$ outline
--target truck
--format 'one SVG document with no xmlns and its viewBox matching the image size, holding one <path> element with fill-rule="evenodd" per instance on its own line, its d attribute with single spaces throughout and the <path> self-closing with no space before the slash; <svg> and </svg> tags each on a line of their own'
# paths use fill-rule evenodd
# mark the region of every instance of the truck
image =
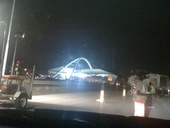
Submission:
<svg viewBox="0 0 170 128">
<path fill-rule="evenodd" d="M 33 72 L 32 77 L 28 76 L 11 75 L 2 75 L 0 86 L 0 103 L 3 104 L 11 102 L 14 103 L 15 108 L 18 109 L 23 109 L 27 107 L 27 105 L 28 99 L 32 99 L 33 82 L 34 76 L 34 72 Z M 35 69 L 32 70 L 34 71 Z"/>
<path fill-rule="evenodd" d="M 170 90 L 169 77 L 167 75 L 155 74 L 149 74 L 148 73 L 147 78 L 149 81 L 150 82 L 152 82 L 157 90 L 162 94 L 165 94 L 169 96 L 169 88 Z"/>
<path fill-rule="evenodd" d="M 169 77 L 167 75 L 157 74 L 149 73 L 151 74 L 147 74 L 145 79 L 143 81 L 145 84 L 146 86 L 146 90 L 149 85 L 149 81 L 150 82 L 154 85 L 156 93 L 157 94 L 160 96 L 163 95 L 167 95 L 169 98 L 170 94 L 170 88 Z M 130 76 L 128 79 L 128 85 L 130 85 L 131 89 L 130 91 L 133 93 L 136 88 L 136 83 L 138 79 L 137 75 L 133 75 L 135 76 Z"/>
</svg>

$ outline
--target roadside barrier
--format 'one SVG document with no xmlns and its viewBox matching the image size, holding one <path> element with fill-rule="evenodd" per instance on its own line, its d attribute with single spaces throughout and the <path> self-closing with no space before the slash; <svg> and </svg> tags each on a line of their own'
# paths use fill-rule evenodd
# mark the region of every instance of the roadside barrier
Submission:
<svg viewBox="0 0 170 128">
<path fill-rule="evenodd" d="M 145 103 L 143 102 L 134 102 L 135 108 L 134 116 L 144 117 L 145 115 Z"/>
</svg>

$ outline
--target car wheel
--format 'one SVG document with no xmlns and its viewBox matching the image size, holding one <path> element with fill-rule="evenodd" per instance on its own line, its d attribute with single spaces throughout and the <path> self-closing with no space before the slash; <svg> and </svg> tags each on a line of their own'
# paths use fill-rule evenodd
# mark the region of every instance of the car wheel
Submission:
<svg viewBox="0 0 170 128">
<path fill-rule="evenodd" d="M 27 97 L 25 95 L 21 95 L 20 97 L 15 100 L 15 105 L 16 109 L 22 109 L 26 108 L 27 104 Z"/>
</svg>

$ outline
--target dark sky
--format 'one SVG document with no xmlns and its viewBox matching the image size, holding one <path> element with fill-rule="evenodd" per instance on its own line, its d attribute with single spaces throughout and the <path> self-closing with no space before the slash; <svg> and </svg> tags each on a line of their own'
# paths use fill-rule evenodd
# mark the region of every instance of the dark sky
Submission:
<svg viewBox="0 0 170 128">
<path fill-rule="evenodd" d="M 114 60 L 113 67 L 115 71 L 122 73 L 129 71 L 130 69 L 139 68 L 147 70 L 156 73 L 166 74 L 170 75 L 170 17 L 170 13 L 168 0 L 100 0 L 16 0 L 16 4 L 11 37 L 10 42 L 10 47 L 8 65 L 10 65 L 13 52 L 13 46 L 15 42 L 14 34 L 18 33 L 25 32 L 26 36 L 24 40 L 19 41 L 17 54 L 16 58 L 23 61 L 25 65 L 29 66 L 35 64 L 38 71 L 47 72 L 48 69 L 60 66 L 69 62 L 81 56 L 86 57 L 93 65 L 103 69 L 108 70 L 112 68 L 112 61 Z M 0 0 L 0 20 L 4 20 L 9 21 L 12 5 L 12 0 Z M 1 31 L 1 43 L 2 41 L 2 29 Z"/>
</svg>

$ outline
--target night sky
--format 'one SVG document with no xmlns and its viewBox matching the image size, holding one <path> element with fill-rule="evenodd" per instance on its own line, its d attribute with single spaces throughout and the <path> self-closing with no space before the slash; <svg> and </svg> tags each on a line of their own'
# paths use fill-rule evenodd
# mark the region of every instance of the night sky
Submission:
<svg viewBox="0 0 170 128">
<path fill-rule="evenodd" d="M 35 64 L 37 71 L 44 73 L 49 69 L 61 66 L 79 57 L 86 57 L 92 64 L 92 66 L 106 70 L 112 69 L 116 72 L 123 74 L 135 68 L 143 69 L 151 72 L 170 75 L 170 11 L 168 2 L 169 0 L 96 0 L 16 0 L 12 31 L 10 41 L 10 49 L 8 59 L 8 65 L 12 64 L 12 59 L 15 40 L 14 34 L 23 32 L 27 34 L 23 40 L 19 40 L 16 58 L 18 60 L 22 60 L 24 65 L 28 67 Z M 9 22 L 12 5 L 12 0 L 0 0 L 0 19 Z M 2 29 L 3 30 L 1 25 L 0 36 L 1 43 L 3 39 Z"/>
</svg>

